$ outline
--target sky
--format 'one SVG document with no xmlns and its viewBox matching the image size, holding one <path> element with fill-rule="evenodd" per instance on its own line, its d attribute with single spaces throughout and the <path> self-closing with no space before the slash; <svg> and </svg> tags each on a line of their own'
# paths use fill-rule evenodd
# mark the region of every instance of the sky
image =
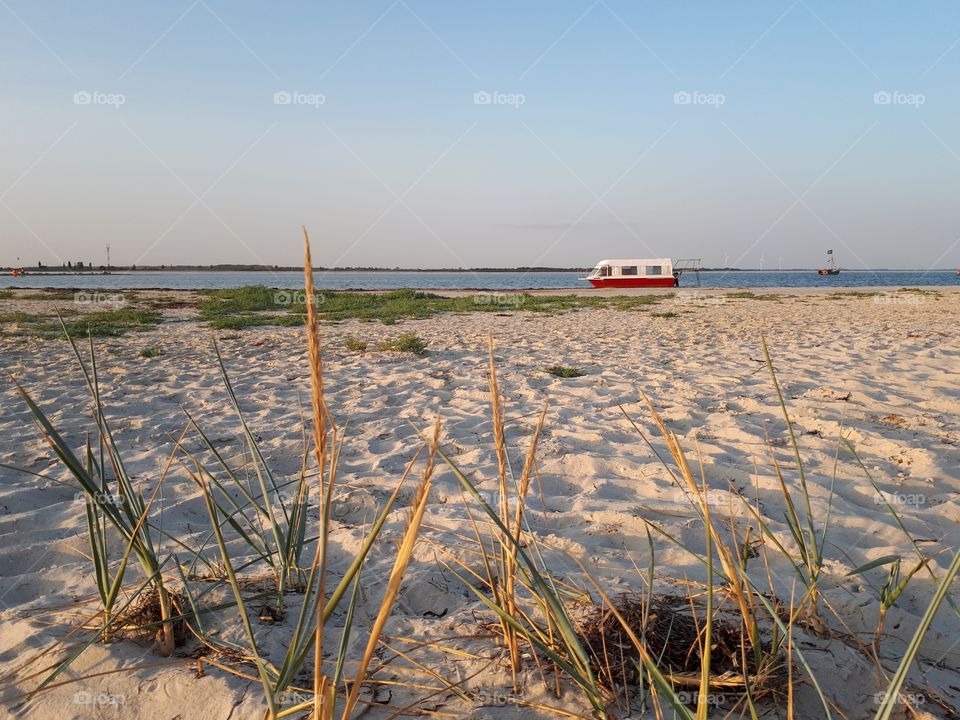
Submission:
<svg viewBox="0 0 960 720">
<path fill-rule="evenodd" d="M 432 0 L 356 0 L 352 2 L 0 0 L 0 265 L 104 261 L 108 243 L 113 264 L 300 263 L 303 225 L 310 229 L 316 265 L 401 267 L 590 266 L 604 257 L 700 257 L 707 266 L 817 267 L 831 248 L 843 268 L 954 268 L 960 264 L 960 5 L 955 2 L 769 0 L 729 3 L 711 1 L 527 0 L 475 3 Z"/>
</svg>

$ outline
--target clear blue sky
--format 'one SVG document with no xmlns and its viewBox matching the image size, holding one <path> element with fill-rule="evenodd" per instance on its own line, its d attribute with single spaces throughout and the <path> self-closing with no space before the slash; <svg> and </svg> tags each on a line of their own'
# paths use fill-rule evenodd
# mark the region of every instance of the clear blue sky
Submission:
<svg viewBox="0 0 960 720">
<path fill-rule="evenodd" d="M 954 267 L 960 265 L 960 6 L 955 2 L 842 2 L 775 0 L 736 3 L 531 0 L 479 3 L 415 0 L 322 3 L 207 0 L 93 2 L 69 0 L 0 0 L 0 157 L 0 264 L 90 260 L 101 263 L 109 241 L 115 264 L 246 262 L 296 264 L 301 258 L 300 224 L 312 230 L 318 264 L 406 266 L 587 265 L 604 256 L 701 256 L 708 265 L 774 266 L 818 266 L 831 247 L 844 267 Z"/>
</svg>

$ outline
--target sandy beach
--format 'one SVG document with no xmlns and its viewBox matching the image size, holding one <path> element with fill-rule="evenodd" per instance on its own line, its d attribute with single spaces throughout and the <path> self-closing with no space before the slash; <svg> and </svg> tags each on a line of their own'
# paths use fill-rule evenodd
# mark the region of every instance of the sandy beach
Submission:
<svg viewBox="0 0 960 720">
<path fill-rule="evenodd" d="M 660 453 L 668 454 L 639 393 L 646 393 L 707 484 L 712 512 L 724 527 L 752 528 L 759 557 L 749 566 L 786 604 L 803 594 L 793 567 L 760 532 L 746 505 L 752 503 L 785 546 L 793 548 L 773 456 L 795 489 L 791 446 L 760 340 L 765 336 L 799 444 L 818 534 L 825 525 L 821 620 L 797 630 L 795 640 L 840 718 L 873 718 L 885 680 L 878 669 L 892 674 L 960 540 L 960 290 L 914 292 L 890 288 L 856 294 L 801 290 L 757 291 L 753 297 L 721 291 L 685 291 L 633 312 L 591 307 L 555 314 L 525 311 L 522 302 L 504 302 L 499 312 L 443 314 L 389 325 L 353 320 L 321 324 L 327 406 L 344 436 L 331 535 L 331 573 L 342 573 L 356 555 L 364 535 L 439 413 L 443 449 L 483 492 L 495 494 L 497 470 L 487 375 L 487 337 L 491 335 L 505 413 L 506 445 L 511 464 L 519 472 L 541 409 L 547 407 L 526 517 L 556 576 L 582 592 L 591 590 L 573 558 L 580 559 L 611 597 L 644 591 L 650 557 L 649 522 L 703 553 L 703 526 L 688 497 L 624 415 L 628 414 Z M 210 664 L 198 678 L 196 643 L 187 642 L 171 657 L 158 656 L 149 640 L 129 638 L 93 644 L 43 693 L 24 699 L 81 633 L 34 660 L 98 610 L 80 491 L 50 450 L 6 373 L 23 385 L 77 451 L 95 428 L 83 376 L 67 342 L 6 333 L 0 336 L 0 538 L 0 698 L 11 717 L 262 718 L 266 709 L 252 666 L 237 662 L 234 675 Z M 162 535 L 171 583 L 182 582 L 174 567 L 190 554 L 170 536 L 217 559 L 201 492 L 188 475 L 189 460 L 174 447 L 191 414 L 222 455 L 241 468 L 248 452 L 211 347 L 217 337 L 225 366 L 259 448 L 278 477 L 295 478 L 303 462 L 304 418 L 310 415 L 310 366 L 301 326 L 211 330 L 186 303 L 167 302 L 161 325 L 95 341 L 103 404 L 132 477 L 148 496 L 172 453 L 177 455 L 150 518 Z M 416 551 L 376 656 L 382 667 L 366 717 L 386 717 L 406 707 L 441 717 L 551 717 L 548 707 L 589 718 L 590 706 L 569 686 L 557 698 L 528 652 L 518 694 L 490 629 L 496 618 L 451 570 L 451 556 L 479 568 L 470 518 L 456 477 L 440 462 Z M 960 711 L 960 618 L 946 603 L 937 614 L 903 689 L 915 702 L 898 705 L 894 717 L 955 718 Z M 877 661 L 867 651 L 877 623 L 884 566 L 851 577 L 852 569 L 890 554 L 903 558 L 903 575 L 916 564 L 916 552 L 888 505 L 929 560 L 889 611 Z M 369 629 L 406 520 L 397 510 L 370 555 L 354 624 Z M 707 580 L 704 564 L 655 531 L 656 586 L 663 592 Z M 281 661 L 295 610 L 281 622 L 254 622 L 259 648 L 273 662 Z M 821 702 L 802 665 L 794 664 L 796 718 L 824 717 Z M 246 639 L 230 609 L 212 611 L 206 622 L 213 638 L 239 647 Z M 427 342 L 425 355 L 377 350 L 377 344 L 413 332 Z M 47 311 L 54 301 L 5 299 L 5 313 Z M 581 377 L 557 378 L 544 370 L 552 365 L 580 369 Z M 182 442 L 192 454 L 208 452 L 192 430 Z M 335 647 L 345 617 L 337 610 L 328 642 Z M 875 490 L 840 434 L 851 443 L 881 492 Z M 783 703 L 766 707 L 764 717 L 787 717 Z M 225 586 L 206 596 L 211 604 L 231 598 Z M 347 337 L 369 343 L 364 353 L 346 349 Z M 316 524 L 319 509 L 311 495 L 308 516 Z M 411 503 L 412 486 L 401 491 L 400 506 Z M 365 629 L 350 652 L 361 652 Z M 127 591 L 140 584 L 132 570 Z M 243 555 L 235 534 L 227 540 Z M 463 683 L 458 693 L 443 683 Z"/>
</svg>

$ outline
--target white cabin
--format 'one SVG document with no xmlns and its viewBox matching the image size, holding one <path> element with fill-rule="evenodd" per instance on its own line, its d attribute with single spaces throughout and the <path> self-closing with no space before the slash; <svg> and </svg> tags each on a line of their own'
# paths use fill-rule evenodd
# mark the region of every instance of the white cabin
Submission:
<svg viewBox="0 0 960 720">
<path fill-rule="evenodd" d="M 655 258 L 651 259 L 613 259 L 601 260 L 586 277 L 590 278 L 623 277 L 652 278 L 673 278 L 673 264 L 671 258 Z"/>
</svg>

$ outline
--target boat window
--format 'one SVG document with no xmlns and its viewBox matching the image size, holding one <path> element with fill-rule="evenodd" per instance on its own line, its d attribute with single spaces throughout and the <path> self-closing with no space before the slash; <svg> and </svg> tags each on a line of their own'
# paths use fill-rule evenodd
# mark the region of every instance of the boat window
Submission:
<svg viewBox="0 0 960 720">
<path fill-rule="evenodd" d="M 662 275 L 662 266 L 658 265 L 645 266 L 645 274 L 649 276 L 657 276 Z"/>
<path fill-rule="evenodd" d="M 610 266 L 606 265 L 598 266 L 598 274 L 602 277 L 606 277 L 610 276 Z"/>
<path fill-rule="evenodd" d="M 638 270 L 637 266 L 621 266 L 621 275 L 638 275 Z"/>
</svg>

